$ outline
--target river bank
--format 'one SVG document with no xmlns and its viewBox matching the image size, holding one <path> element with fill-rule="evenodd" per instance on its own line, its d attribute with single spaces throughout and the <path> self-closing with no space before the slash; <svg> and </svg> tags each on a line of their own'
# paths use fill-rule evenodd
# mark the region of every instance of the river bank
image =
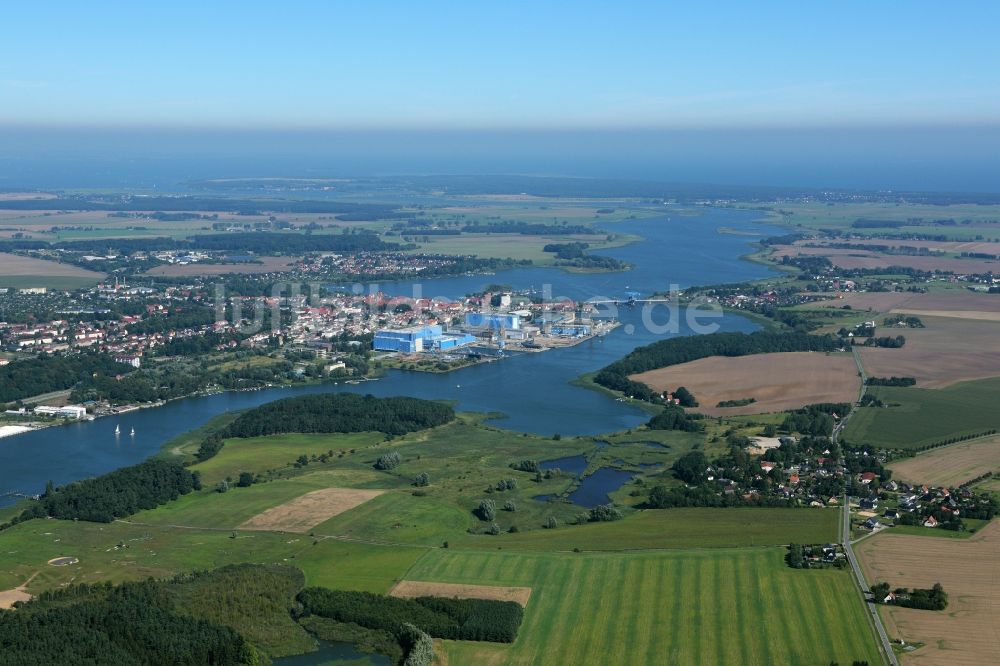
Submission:
<svg viewBox="0 0 1000 666">
<path fill-rule="evenodd" d="M 334 391 L 369 393 L 381 397 L 404 395 L 453 401 L 458 411 L 505 414 L 489 422 L 501 428 L 544 435 L 593 435 L 632 428 L 650 419 L 646 410 L 574 383 L 582 375 L 600 369 L 638 347 L 668 337 L 692 334 L 684 307 L 656 309 L 652 327 L 640 308 L 622 308 L 614 314 L 622 325 L 602 337 L 539 354 L 512 354 L 502 362 L 479 364 L 442 374 L 388 370 L 378 381 L 274 387 L 254 391 L 217 393 L 173 400 L 155 409 L 142 409 L 97 420 L 22 433 L 0 447 L 0 489 L 36 493 L 50 480 L 59 485 L 134 464 L 160 452 L 163 444 L 217 417 L 281 398 L 310 393 Z M 629 290 L 647 294 L 700 284 L 749 281 L 773 274 L 768 267 L 738 259 L 747 253 L 750 236 L 717 233 L 718 226 L 759 231 L 758 213 L 709 208 L 699 217 L 676 216 L 616 222 L 613 230 L 642 236 L 647 240 L 604 251 L 635 266 L 630 272 L 580 275 L 536 267 L 501 272 L 494 276 L 459 277 L 380 285 L 388 296 L 422 294 L 456 299 L 485 289 L 490 282 L 510 283 L 515 289 L 546 287 L 554 298 L 564 297 L 579 301 L 593 298 L 622 299 Z M 751 332 L 760 326 L 741 315 L 722 313 L 713 322 L 716 330 Z M 137 436 L 115 436 L 115 426 L 127 434 L 134 427 Z"/>
</svg>

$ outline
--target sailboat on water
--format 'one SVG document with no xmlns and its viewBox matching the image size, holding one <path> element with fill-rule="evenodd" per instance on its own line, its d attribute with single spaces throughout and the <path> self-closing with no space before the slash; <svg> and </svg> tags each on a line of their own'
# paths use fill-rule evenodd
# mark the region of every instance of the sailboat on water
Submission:
<svg viewBox="0 0 1000 666">
<path fill-rule="evenodd" d="M 115 431 L 114 431 L 116 435 L 120 434 L 120 426 L 118 425 L 116 425 Z"/>
<path fill-rule="evenodd" d="M 135 435 L 135 430 L 133 426 L 130 431 L 130 436 L 134 437 Z"/>
</svg>

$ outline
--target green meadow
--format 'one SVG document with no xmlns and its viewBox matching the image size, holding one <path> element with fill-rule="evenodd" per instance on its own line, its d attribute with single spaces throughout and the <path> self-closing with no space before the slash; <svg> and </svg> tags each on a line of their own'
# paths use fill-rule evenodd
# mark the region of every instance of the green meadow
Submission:
<svg viewBox="0 0 1000 666">
<path fill-rule="evenodd" d="M 1000 377 L 966 382 L 938 389 L 883 387 L 871 387 L 868 391 L 891 406 L 886 408 L 866 407 L 858 409 L 843 433 L 844 440 L 853 443 L 865 443 L 888 448 L 919 448 L 958 436 L 978 434 L 990 429 L 1000 428 Z"/>
</svg>

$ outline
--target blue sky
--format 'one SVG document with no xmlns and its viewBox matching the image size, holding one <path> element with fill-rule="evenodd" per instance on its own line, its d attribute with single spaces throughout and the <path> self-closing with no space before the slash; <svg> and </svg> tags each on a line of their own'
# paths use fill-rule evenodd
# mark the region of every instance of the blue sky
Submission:
<svg viewBox="0 0 1000 666">
<path fill-rule="evenodd" d="M 3 9 L 0 48 L 0 125 L 260 128 L 264 129 L 339 128 L 400 129 L 753 128 L 996 124 L 1000 118 L 1000 42 L 994 35 L 1000 14 L 994 3 L 885 2 L 639 3 L 581 2 L 570 3 L 376 2 L 174 2 L 10 3 Z"/>
</svg>

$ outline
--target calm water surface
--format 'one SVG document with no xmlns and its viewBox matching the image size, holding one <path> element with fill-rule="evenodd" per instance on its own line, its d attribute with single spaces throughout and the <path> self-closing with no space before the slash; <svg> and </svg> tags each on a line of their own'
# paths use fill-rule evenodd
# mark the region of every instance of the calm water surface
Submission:
<svg viewBox="0 0 1000 666">
<path fill-rule="evenodd" d="M 505 413 L 495 424 L 508 428 L 541 434 L 590 435 L 633 427 L 649 418 L 642 411 L 602 394 L 570 384 L 579 375 L 597 370 L 637 347 L 667 337 L 692 333 L 682 320 L 677 333 L 650 332 L 643 324 L 640 308 L 622 308 L 617 314 L 624 325 L 604 337 L 574 347 L 539 353 L 516 354 L 499 362 L 482 364 L 443 375 L 394 371 L 377 381 L 351 385 L 326 385 L 272 389 L 243 393 L 228 393 L 178 400 L 161 407 L 0 439 L 0 491 L 40 492 L 49 479 L 58 485 L 137 463 L 158 451 L 165 442 L 223 412 L 244 409 L 287 396 L 334 391 L 364 392 L 380 396 L 407 395 L 424 398 L 455 400 L 459 410 Z M 737 259 L 748 251 L 754 237 L 718 232 L 720 228 L 771 235 L 783 230 L 753 223 L 756 213 L 714 209 L 693 217 L 666 214 L 659 218 L 607 224 L 608 232 L 642 235 L 645 241 L 602 252 L 634 264 L 632 271 L 608 274 L 569 274 L 559 270 L 534 268 L 500 272 L 493 276 L 475 276 L 382 285 L 383 292 L 398 295 L 431 297 L 456 298 L 482 289 L 491 282 L 504 282 L 518 289 L 551 285 L 552 296 L 582 299 L 594 297 L 623 298 L 628 290 L 645 294 L 667 290 L 674 283 L 681 287 L 756 279 L 768 275 L 767 267 Z M 728 314 L 715 321 L 725 331 L 753 331 L 758 326 L 744 318 Z M 671 317 L 662 306 L 653 315 L 658 325 Z M 0 505 L 12 503 L 13 498 L 0 497 Z M 114 435 L 116 424 L 123 434 Z"/>
</svg>

